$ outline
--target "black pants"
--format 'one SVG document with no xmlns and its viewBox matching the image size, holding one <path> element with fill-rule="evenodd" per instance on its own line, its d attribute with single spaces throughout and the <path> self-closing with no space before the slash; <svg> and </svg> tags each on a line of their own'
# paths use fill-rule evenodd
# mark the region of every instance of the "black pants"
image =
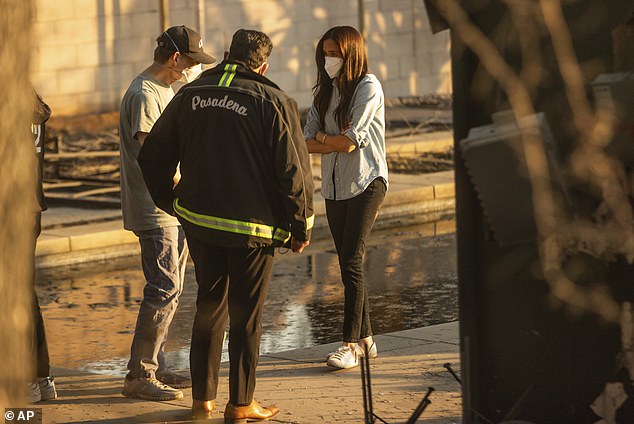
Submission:
<svg viewBox="0 0 634 424">
<path fill-rule="evenodd" d="M 367 287 L 364 280 L 363 261 L 365 250 L 365 240 L 371 230 L 386 192 L 386 186 L 382 179 L 375 179 L 359 196 L 346 200 L 326 200 L 326 213 L 331 233 L 337 250 L 344 289 L 344 309 L 343 342 L 357 342 L 361 339 L 372 335 Z"/>
<path fill-rule="evenodd" d="M 38 299 L 35 290 L 35 269 L 33 269 L 33 318 L 34 329 L 32 349 L 35 365 L 36 377 L 42 378 L 50 376 L 50 364 L 44 323 L 40 309 Z M 35 246 L 37 238 L 41 231 L 41 214 L 39 211 L 35 217 L 35 225 L 33 233 L 33 257 L 35 257 Z"/>
<path fill-rule="evenodd" d="M 48 349 L 43 319 L 41 313 L 37 296 L 34 291 L 33 309 L 34 331 L 34 342 L 35 344 L 33 353 L 36 361 L 36 377 L 41 378 L 50 376 L 50 367 Z"/>
<path fill-rule="evenodd" d="M 229 339 L 229 354 L 230 362 L 229 383 L 230 403 L 234 405 L 248 405 L 252 402 L 255 385 L 261 334 L 261 319 L 271 273 L 274 248 L 247 249 L 223 248 L 210 245 L 188 236 L 190 253 L 195 265 L 195 269 L 198 285 L 197 308 L 194 320 L 190 354 L 190 363 L 192 379 L 192 395 L 194 399 L 204 401 L 216 398 L 224 332 L 228 317 L 230 322 Z"/>
</svg>

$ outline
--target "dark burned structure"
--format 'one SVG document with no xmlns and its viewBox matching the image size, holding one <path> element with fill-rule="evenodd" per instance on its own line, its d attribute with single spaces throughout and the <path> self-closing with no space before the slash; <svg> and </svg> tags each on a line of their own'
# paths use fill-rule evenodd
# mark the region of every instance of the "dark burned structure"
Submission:
<svg viewBox="0 0 634 424">
<path fill-rule="evenodd" d="M 533 1 L 471 0 L 425 0 L 433 30 L 451 30 L 453 77 L 458 256 L 464 424 L 519 421 L 544 424 L 615 423 L 634 423 L 632 304 L 634 300 L 634 269 L 632 262 L 632 170 L 634 162 L 627 158 L 634 152 L 634 84 L 630 74 L 634 60 L 634 0 L 537 0 Z"/>
</svg>

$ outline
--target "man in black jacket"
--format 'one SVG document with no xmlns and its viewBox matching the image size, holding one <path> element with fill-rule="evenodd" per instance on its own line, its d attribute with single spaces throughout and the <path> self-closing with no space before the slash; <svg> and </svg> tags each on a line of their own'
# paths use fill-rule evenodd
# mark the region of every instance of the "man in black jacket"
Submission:
<svg viewBox="0 0 634 424">
<path fill-rule="evenodd" d="M 312 199 L 313 185 L 308 153 L 304 143 L 296 102 L 265 77 L 272 45 L 268 35 L 252 30 L 238 30 L 234 35 L 227 59 L 218 66 L 203 73 L 199 79 L 181 89 L 155 124 L 144 145 L 138 159 L 150 194 L 160 208 L 177 216 L 185 230 L 199 285 L 190 356 L 194 416 L 208 416 L 214 410 L 223 337 L 227 317 L 230 321 L 229 344 L 230 370 L 229 376 L 230 398 L 224 412 L 226 422 L 242 422 L 246 419 L 267 419 L 277 414 L 279 409 L 262 407 L 253 398 L 261 332 L 261 317 L 271 271 L 274 248 L 289 243 L 293 251 L 300 253 L 308 244 L 314 219 Z M 180 182 L 173 188 L 172 178 L 180 161 Z"/>
</svg>

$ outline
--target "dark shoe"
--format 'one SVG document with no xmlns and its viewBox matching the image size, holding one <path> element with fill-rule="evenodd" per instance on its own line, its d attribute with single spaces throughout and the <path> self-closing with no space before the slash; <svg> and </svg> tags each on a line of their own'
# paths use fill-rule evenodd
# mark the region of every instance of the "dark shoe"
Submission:
<svg viewBox="0 0 634 424">
<path fill-rule="evenodd" d="M 166 385 L 154 378 L 134 378 L 126 376 L 124 384 L 123 395 L 127 397 L 155 401 L 167 401 L 181 399 L 183 398 L 183 392 Z"/>
<path fill-rule="evenodd" d="M 263 407 L 254 399 L 250 405 L 243 406 L 237 405 L 227 404 L 224 413 L 224 418 L 225 424 L 243 424 L 249 422 L 265 421 L 275 416 L 280 412 L 279 408 L 273 406 L 269 407 Z"/>
<path fill-rule="evenodd" d="M 194 420 L 204 420 L 212 418 L 212 413 L 216 411 L 216 408 L 214 400 L 203 401 L 195 400 L 194 398 L 192 406 L 192 415 Z"/>
<path fill-rule="evenodd" d="M 173 388 L 177 389 L 181 389 L 188 388 L 192 387 L 192 382 L 190 378 L 177 374 L 169 370 L 162 370 L 156 373 L 156 379 L 165 384 Z"/>
</svg>

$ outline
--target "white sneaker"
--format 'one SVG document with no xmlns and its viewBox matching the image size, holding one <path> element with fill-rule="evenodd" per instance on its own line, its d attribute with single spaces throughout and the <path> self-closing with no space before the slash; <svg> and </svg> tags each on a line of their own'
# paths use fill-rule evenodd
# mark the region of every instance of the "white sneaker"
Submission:
<svg viewBox="0 0 634 424">
<path fill-rule="evenodd" d="M 327 359 L 327 365 L 335 368 L 346 369 L 355 367 L 359 365 L 359 356 L 357 350 L 353 348 L 346 346 L 341 346 L 337 351 L 332 353 Z"/>
<path fill-rule="evenodd" d="M 42 401 L 57 399 L 57 394 L 53 377 L 46 377 L 38 379 L 39 388 L 41 395 L 41 399 Z"/>
<path fill-rule="evenodd" d="M 368 355 L 370 359 L 374 359 L 378 357 L 378 352 L 377 347 L 375 342 L 373 342 L 369 350 L 369 355 Z M 357 346 L 357 350 L 359 357 L 364 357 L 365 355 L 365 348 L 363 344 L 358 344 Z M 337 352 L 336 350 L 335 352 L 331 352 L 327 354 L 326 358 L 328 359 L 329 358 Z"/>
<path fill-rule="evenodd" d="M 368 355 L 369 359 L 374 359 L 378 357 L 378 352 L 375 341 L 374 343 L 373 341 L 372 344 L 369 349 L 368 351 Z M 362 357 L 366 356 L 365 355 L 365 345 L 359 345 L 358 350 L 360 351 L 359 355 Z"/>
<path fill-rule="evenodd" d="M 38 382 L 30 382 L 32 383 L 28 383 L 27 390 L 27 401 L 30 403 L 36 403 L 40 401 L 42 399 L 40 389 Z"/>
</svg>

